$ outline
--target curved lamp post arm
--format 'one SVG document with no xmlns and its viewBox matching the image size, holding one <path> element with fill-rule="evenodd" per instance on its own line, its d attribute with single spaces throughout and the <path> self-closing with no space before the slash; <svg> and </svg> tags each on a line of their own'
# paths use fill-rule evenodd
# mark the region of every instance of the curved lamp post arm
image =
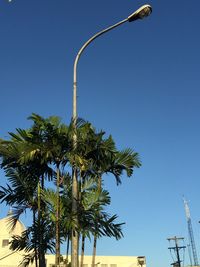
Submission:
<svg viewBox="0 0 200 267">
<path fill-rule="evenodd" d="M 98 37 L 107 32 L 117 27 L 126 22 L 131 22 L 140 19 L 142 19 L 150 15 L 152 11 L 152 7 L 149 5 L 147 4 L 142 6 L 130 15 L 125 19 L 103 30 L 97 33 L 92 37 L 82 46 L 77 55 L 74 62 L 74 69 L 73 88 L 73 120 L 75 124 L 76 123 L 77 115 L 77 72 L 77 65 L 80 57 L 82 53 L 89 44 Z"/>
<path fill-rule="evenodd" d="M 107 32 L 115 28 L 128 21 L 128 18 L 125 19 L 101 31 L 97 33 L 93 36 L 86 42 L 85 43 L 81 48 L 77 54 L 77 55 L 74 62 L 74 71 L 73 84 L 74 88 L 73 93 L 73 120 L 76 120 L 77 116 L 77 105 L 76 101 L 77 97 L 77 67 L 79 59 L 82 53 L 88 45 L 98 37 Z"/>
</svg>

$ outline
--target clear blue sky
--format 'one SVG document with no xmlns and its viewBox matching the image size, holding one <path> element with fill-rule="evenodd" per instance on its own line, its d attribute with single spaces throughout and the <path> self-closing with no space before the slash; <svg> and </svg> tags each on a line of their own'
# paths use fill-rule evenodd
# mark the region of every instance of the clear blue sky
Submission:
<svg viewBox="0 0 200 267">
<path fill-rule="evenodd" d="M 200 31 L 199 0 L 188 1 L 184 0 L 152 0 L 153 14 L 145 20 L 126 24 L 99 38 L 86 50 L 79 63 L 78 72 L 78 108 L 79 116 L 91 121 L 97 129 L 104 129 L 108 134 L 112 134 L 119 148 L 132 147 L 139 153 L 143 166 L 129 179 L 124 177 L 122 186 L 116 187 L 113 177 L 105 177 L 105 186 L 110 190 L 112 198 L 111 212 L 118 214 L 121 221 L 125 221 L 124 238 L 120 241 L 103 239 L 98 242 L 98 255 L 146 255 L 148 267 L 168 267 L 171 261 L 166 238 L 174 235 L 187 237 L 187 228 L 182 199 L 183 193 L 189 201 L 196 243 L 199 257 L 200 237 L 200 226 L 198 222 L 200 218 L 199 200 L 200 176 L 200 74 Z M 73 61 L 81 45 L 96 32 L 123 19 L 145 2 L 137 0 L 100 0 L 14 0 L 9 3 L 4 0 L 0 0 L 0 88 L 1 96 L 0 137 L 7 138 L 9 131 L 14 131 L 16 127 L 28 128 L 31 124 L 26 119 L 33 111 L 43 116 L 58 115 L 68 124 L 72 113 L 72 83 Z M 7 208 L 0 206 L 0 218 L 6 214 Z M 1 183 L 5 184 L 4 174 L 0 172 Z M 87 254 L 91 254 L 91 247 L 87 247 Z"/>
</svg>

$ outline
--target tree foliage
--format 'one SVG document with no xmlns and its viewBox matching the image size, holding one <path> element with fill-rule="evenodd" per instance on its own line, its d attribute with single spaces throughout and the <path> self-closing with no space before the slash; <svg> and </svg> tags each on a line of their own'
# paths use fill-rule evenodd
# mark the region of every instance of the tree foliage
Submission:
<svg viewBox="0 0 200 267">
<path fill-rule="evenodd" d="M 122 228 L 123 223 L 117 223 L 117 215 L 111 215 L 106 212 L 106 208 L 110 203 L 110 199 L 109 192 L 102 188 L 102 183 L 104 174 L 112 174 L 116 181 L 117 185 L 121 183 L 124 174 L 129 177 L 133 174 L 133 170 L 141 165 L 137 153 L 129 148 L 122 150 L 118 150 L 111 135 L 107 137 L 104 131 L 96 131 L 94 127 L 88 122 L 81 119 L 77 119 L 75 129 L 72 121 L 68 126 L 63 124 L 59 118 L 54 116 L 46 118 L 34 113 L 28 118 L 32 121 L 32 126 L 28 129 L 23 129 L 17 128 L 15 133 L 9 133 L 9 140 L 0 139 L 0 163 L 7 179 L 7 185 L 0 187 L 0 201 L 12 206 L 13 212 L 9 223 L 14 227 L 21 214 L 28 211 L 32 214 L 32 225 L 27 228 L 22 234 L 22 236 L 14 236 L 10 246 L 14 250 L 24 250 L 26 254 L 24 259 L 27 264 L 34 259 L 37 267 L 37 262 L 39 262 L 39 267 L 44 266 L 46 251 L 56 251 L 56 264 L 59 264 L 60 252 L 60 244 L 66 240 L 70 240 L 72 231 L 74 228 L 84 240 L 87 237 L 91 239 L 91 236 L 100 237 L 106 236 L 111 237 L 115 237 L 117 240 L 123 237 Z M 78 205 L 77 215 L 73 213 L 72 206 L 72 185 L 71 168 L 75 166 L 77 171 L 79 192 L 77 201 Z M 74 146 L 74 131 L 76 131 L 76 146 Z"/>
</svg>

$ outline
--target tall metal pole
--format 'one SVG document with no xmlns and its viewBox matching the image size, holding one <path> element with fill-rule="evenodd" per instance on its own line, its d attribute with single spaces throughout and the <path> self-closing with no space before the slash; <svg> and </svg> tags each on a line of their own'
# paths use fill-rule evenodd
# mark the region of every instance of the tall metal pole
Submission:
<svg viewBox="0 0 200 267">
<path fill-rule="evenodd" d="M 77 66 L 81 55 L 87 46 L 98 37 L 111 30 L 121 25 L 126 22 L 131 22 L 136 20 L 141 19 L 150 15 L 152 11 L 152 9 L 150 5 L 144 5 L 137 10 L 133 13 L 127 18 L 101 31 L 96 34 L 92 37 L 82 46 L 77 55 L 74 62 L 73 81 L 73 117 L 72 115 L 73 123 L 73 128 L 74 132 L 73 137 L 73 146 L 74 150 L 76 149 L 77 145 L 77 129 L 76 125 L 77 121 Z M 72 168 L 72 213 L 74 217 L 74 221 L 76 226 L 78 227 L 78 193 L 79 195 L 78 186 L 78 173 L 75 164 L 74 164 Z M 71 243 L 72 241 L 71 252 L 71 266 L 73 267 L 77 267 L 79 266 L 78 262 L 78 258 L 79 250 L 78 252 L 79 244 L 79 235 L 77 229 L 73 229 L 72 232 L 72 238 Z"/>
</svg>

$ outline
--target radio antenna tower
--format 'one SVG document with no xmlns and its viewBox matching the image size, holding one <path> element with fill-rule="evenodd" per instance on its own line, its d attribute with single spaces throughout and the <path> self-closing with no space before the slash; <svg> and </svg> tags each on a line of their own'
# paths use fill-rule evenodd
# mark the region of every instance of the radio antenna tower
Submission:
<svg viewBox="0 0 200 267">
<path fill-rule="evenodd" d="M 185 211 L 187 222 L 188 228 L 189 240 L 192 251 L 194 266 L 198 266 L 199 265 L 198 262 L 197 254 L 196 249 L 194 237 L 193 232 L 191 220 L 190 212 L 189 208 L 188 203 L 184 197 L 183 199 L 184 203 Z"/>
</svg>

